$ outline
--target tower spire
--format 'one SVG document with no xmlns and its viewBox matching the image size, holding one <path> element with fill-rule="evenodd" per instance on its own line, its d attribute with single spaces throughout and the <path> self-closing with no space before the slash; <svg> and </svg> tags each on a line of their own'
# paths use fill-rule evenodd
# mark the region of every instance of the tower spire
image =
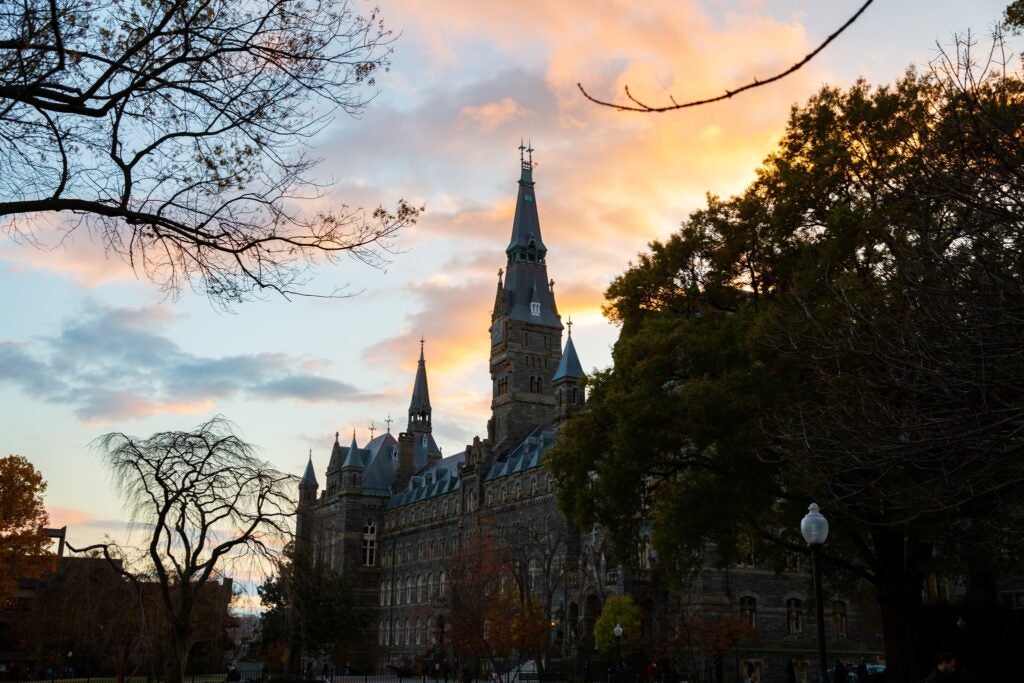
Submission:
<svg viewBox="0 0 1024 683">
<path fill-rule="evenodd" d="M 425 340 L 421 335 L 420 346 L 420 355 L 409 410 L 409 422 L 407 431 L 411 433 L 416 432 L 431 432 L 431 415 L 432 411 L 429 398 L 429 393 L 425 363 L 424 346 Z"/>
</svg>

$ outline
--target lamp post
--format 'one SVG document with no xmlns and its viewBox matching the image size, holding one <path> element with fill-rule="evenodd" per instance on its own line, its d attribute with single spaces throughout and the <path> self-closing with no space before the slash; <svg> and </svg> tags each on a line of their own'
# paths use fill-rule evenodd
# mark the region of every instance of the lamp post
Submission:
<svg viewBox="0 0 1024 683">
<path fill-rule="evenodd" d="M 621 652 L 620 648 L 621 644 L 621 638 L 623 633 L 623 629 L 620 624 L 617 623 L 613 630 L 613 633 L 615 637 L 616 645 L 616 669 L 620 669 L 621 657 Z"/>
<path fill-rule="evenodd" d="M 819 675 L 821 683 L 827 683 L 827 662 L 821 572 L 820 549 L 827 539 L 829 528 L 827 520 L 822 516 L 816 503 L 812 503 L 806 516 L 802 519 L 800 527 L 801 532 L 810 549 L 816 606 L 820 669 Z"/>
</svg>

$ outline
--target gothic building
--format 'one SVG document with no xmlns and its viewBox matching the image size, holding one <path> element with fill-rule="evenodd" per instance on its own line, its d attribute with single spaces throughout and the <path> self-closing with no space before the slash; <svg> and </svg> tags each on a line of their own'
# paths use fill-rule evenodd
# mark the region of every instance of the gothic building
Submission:
<svg viewBox="0 0 1024 683">
<path fill-rule="evenodd" d="M 785 659 L 794 659 L 800 683 L 810 680 L 807 664 L 814 652 L 813 630 L 803 625 L 810 580 L 804 571 L 786 580 L 753 564 L 707 571 L 687 597 L 670 594 L 658 581 L 655 558 L 645 539 L 638 539 L 638 563 L 629 570 L 610 561 L 600 529 L 579 533 L 561 516 L 543 459 L 567 416 L 585 405 L 582 367 L 571 337 L 571 321 L 563 325 L 547 269 L 548 250 L 542 238 L 530 156 L 522 158 L 515 213 L 504 269 L 499 271 L 490 327 L 491 414 L 484 439 L 478 437 L 458 453 L 444 458 L 432 435 L 432 415 L 423 340 L 405 428 L 396 438 L 389 430 L 360 447 L 354 435 L 346 448 L 337 433 L 321 488 L 311 457 L 301 480 L 297 540 L 314 548 L 319 560 L 354 579 L 360 602 L 373 611 L 372 633 L 363 634 L 364 647 L 352 652 L 350 663 L 365 668 L 391 664 L 413 666 L 417 661 L 444 656 L 449 562 L 468 532 L 485 516 L 519 555 L 526 586 L 551 615 L 553 648 L 576 663 L 593 656 L 593 625 L 608 595 L 631 594 L 644 611 L 644 640 L 660 644 L 662 656 L 677 638 L 672 610 L 709 609 L 748 621 L 761 636 L 759 643 L 728 663 L 729 671 L 721 680 L 733 681 L 741 662 L 751 661 L 763 681 L 784 681 Z M 867 653 L 874 636 L 857 626 L 855 606 L 837 595 L 830 601 L 834 655 L 851 659 Z"/>
</svg>

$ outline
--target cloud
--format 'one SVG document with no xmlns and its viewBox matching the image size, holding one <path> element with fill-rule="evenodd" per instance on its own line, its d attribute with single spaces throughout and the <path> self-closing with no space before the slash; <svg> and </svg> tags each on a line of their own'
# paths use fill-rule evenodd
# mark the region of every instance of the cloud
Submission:
<svg viewBox="0 0 1024 683">
<path fill-rule="evenodd" d="M 90 423 L 142 418 L 154 415 L 210 413 L 219 401 L 239 397 L 331 403 L 379 399 L 381 394 L 361 394 L 352 385 L 327 376 L 310 374 L 310 368 L 323 367 L 326 362 L 296 358 L 280 353 L 243 354 L 220 357 L 203 357 L 184 350 L 159 330 L 174 319 L 166 307 L 132 308 L 95 307 L 78 317 L 67 321 L 56 334 L 27 341 L 17 340 L 0 341 L 0 381 L 16 386 L 28 396 L 51 403 L 71 406 L 79 418 Z"/>
<path fill-rule="evenodd" d="M 478 106 L 467 105 L 461 108 L 458 115 L 459 121 L 464 123 L 471 122 L 478 126 L 484 131 L 490 132 L 496 128 L 513 120 L 524 118 L 530 113 L 510 97 L 506 97 L 499 101 L 491 102 Z"/>
</svg>

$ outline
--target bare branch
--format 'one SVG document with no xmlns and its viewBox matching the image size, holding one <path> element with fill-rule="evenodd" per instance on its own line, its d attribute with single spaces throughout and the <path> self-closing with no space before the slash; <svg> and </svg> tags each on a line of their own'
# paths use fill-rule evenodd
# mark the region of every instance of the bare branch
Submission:
<svg viewBox="0 0 1024 683">
<path fill-rule="evenodd" d="M 617 103 L 596 98 L 587 92 L 580 82 L 576 85 L 586 99 L 596 104 L 620 111 L 651 113 L 660 113 L 699 106 L 725 100 L 743 92 L 779 81 L 797 71 L 809 62 L 858 19 L 874 0 L 866 0 L 862 6 L 841 26 L 802 59 L 785 70 L 765 79 L 756 78 L 751 82 L 716 96 L 680 103 L 670 94 L 669 99 L 672 104 L 660 106 L 649 105 L 632 94 L 628 85 L 624 86 L 625 97 L 633 104 Z"/>
</svg>

